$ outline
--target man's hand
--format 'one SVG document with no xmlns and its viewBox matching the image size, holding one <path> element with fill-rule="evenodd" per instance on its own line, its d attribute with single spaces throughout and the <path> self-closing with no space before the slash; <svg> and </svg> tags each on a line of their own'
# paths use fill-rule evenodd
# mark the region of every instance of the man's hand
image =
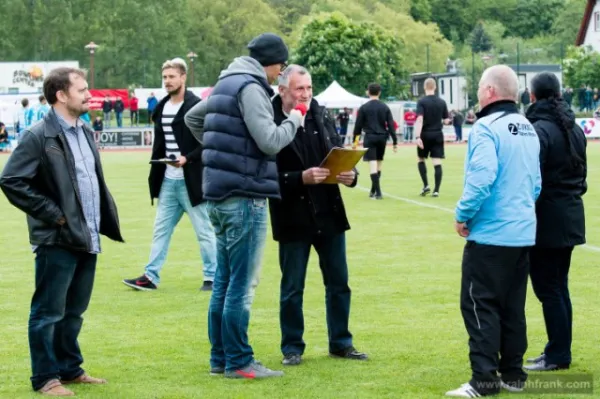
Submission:
<svg viewBox="0 0 600 399">
<path fill-rule="evenodd" d="M 353 184 L 356 175 L 354 171 L 348 171 L 346 172 L 342 172 L 338 175 L 336 177 L 338 183 L 345 184 L 343 185 L 349 186 Z"/>
<path fill-rule="evenodd" d="M 185 156 L 180 156 L 180 158 L 172 163 L 170 164 L 173 166 L 177 168 L 183 167 L 187 162 L 187 160 Z"/>
<path fill-rule="evenodd" d="M 62 225 L 66 224 L 66 219 L 63 217 L 62 217 L 58 219 L 57 224 L 61 226 L 64 226 Z"/>
<path fill-rule="evenodd" d="M 421 138 L 419 136 L 417 139 L 416 137 L 416 142 L 417 146 L 421 149 L 424 149 L 424 145 Z"/>
<path fill-rule="evenodd" d="M 300 111 L 296 109 L 292 109 L 289 114 L 291 116 L 297 117 L 298 118 L 302 120 L 303 120 L 304 117 Z"/>
<path fill-rule="evenodd" d="M 330 173 L 328 169 L 316 167 L 314 167 L 304 171 L 302 174 L 303 183 L 306 185 L 318 184 L 325 180 L 329 175 Z"/>
<path fill-rule="evenodd" d="M 459 235 L 460 236 L 464 238 L 465 238 L 469 235 L 469 231 L 467 228 L 465 223 L 455 222 L 455 229 Z"/>
</svg>

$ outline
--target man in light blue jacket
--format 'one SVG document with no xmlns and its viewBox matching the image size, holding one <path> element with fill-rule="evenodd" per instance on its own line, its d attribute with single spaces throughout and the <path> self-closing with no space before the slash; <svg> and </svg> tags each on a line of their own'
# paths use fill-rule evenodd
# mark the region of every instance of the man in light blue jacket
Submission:
<svg viewBox="0 0 600 399">
<path fill-rule="evenodd" d="M 469 337 L 470 359 L 472 374 L 471 380 L 457 389 L 447 392 L 448 396 L 471 398 L 496 394 L 503 388 L 513 391 L 521 391 L 528 376 L 522 369 L 523 356 L 527 348 L 525 308 L 529 262 L 528 249 L 535 244 L 536 228 L 535 204 L 541 189 L 541 177 L 539 161 L 540 146 L 536 132 L 527 119 L 520 114 L 516 103 L 518 95 L 518 78 L 512 69 L 502 64 L 486 69 L 479 84 L 478 94 L 481 110 L 468 138 L 468 147 L 465 165 L 465 178 L 463 194 L 456 207 L 456 232 L 467 240 L 463 255 L 462 268 L 461 311 Z"/>
</svg>

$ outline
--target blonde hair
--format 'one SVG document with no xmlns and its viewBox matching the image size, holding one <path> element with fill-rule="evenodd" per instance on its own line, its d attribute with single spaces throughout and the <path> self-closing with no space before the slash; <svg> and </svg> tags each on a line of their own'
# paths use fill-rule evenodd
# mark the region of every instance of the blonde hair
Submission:
<svg viewBox="0 0 600 399">
<path fill-rule="evenodd" d="M 437 86 L 436 82 L 434 78 L 427 78 L 424 83 L 424 88 L 427 90 L 435 90 Z"/>
<path fill-rule="evenodd" d="M 166 69 L 172 68 L 177 70 L 182 74 L 187 74 L 187 65 L 185 61 L 181 58 L 175 58 L 171 60 L 167 60 L 162 66 L 162 72 Z"/>
</svg>

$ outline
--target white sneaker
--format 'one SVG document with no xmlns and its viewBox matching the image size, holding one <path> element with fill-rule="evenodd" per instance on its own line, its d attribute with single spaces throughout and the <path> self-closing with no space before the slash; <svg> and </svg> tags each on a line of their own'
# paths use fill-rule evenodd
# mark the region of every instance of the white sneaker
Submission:
<svg viewBox="0 0 600 399">
<path fill-rule="evenodd" d="M 458 389 L 446 392 L 446 396 L 454 397 L 473 398 L 477 398 L 482 396 L 468 383 L 464 383 L 466 384 L 461 385 Z"/>
<path fill-rule="evenodd" d="M 513 393 L 519 393 L 524 391 L 524 388 L 522 388 L 511 385 L 508 384 L 503 381 L 500 381 L 500 384 L 501 388 Z"/>
</svg>

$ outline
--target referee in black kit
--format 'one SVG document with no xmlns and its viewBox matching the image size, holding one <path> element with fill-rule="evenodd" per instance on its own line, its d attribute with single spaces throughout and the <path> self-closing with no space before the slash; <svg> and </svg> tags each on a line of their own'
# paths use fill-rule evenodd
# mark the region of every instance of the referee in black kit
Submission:
<svg viewBox="0 0 600 399">
<path fill-rule="evenodd" d="M 424 160 L 430 156 L 434 167 L 435 186 L 432 195 L 434 197 L 438 197 L 442 178 L 442 161 L 445 157 L 444 152 L 444 145 L 443 124 L 449 124 L 450 120 L 446 102 L 435 94 L 437 85 L 435 79 L 429 78 L 424 81 L 425 96 L 420 99 L 417 104 L 417 118 L 414 129 L 415 137 L 417 145 L 418 169 L 423 183 L 423 188 L 420 195 L 425 196 L 431 192 L 428 182 L 427 175 L 427 168 Z"/>
<path fill-rule="evenodd" d="M 370 198 L 379 199 L 383 199 L 380 183 L 382 164 L 389 134 L 393 141 L 393 150 L 397 153 L 397 140 L 394 129 L 394 122 L 390 108 L 386 104 L 379 100 L 381 92 L 381 86 L 375 82 L 368 85 L 367 95 L 368 93 L 370 100 L 359 108 L 354 129 L 354 137 L 359 136 L 364 129 L 365 135 L 363 143 L 363 147 L 368 148 L 363 160 L 369 162 L 370 173 L 372 184 L 370 194 Z"/>
</svg>

